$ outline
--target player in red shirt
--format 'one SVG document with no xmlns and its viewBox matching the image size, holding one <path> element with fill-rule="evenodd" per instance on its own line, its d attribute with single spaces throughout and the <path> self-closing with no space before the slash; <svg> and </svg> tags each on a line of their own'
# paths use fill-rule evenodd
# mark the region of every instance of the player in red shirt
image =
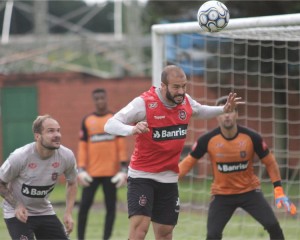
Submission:
<svg viewBox="0 0 300 240">
<path fill-rule="evenodd" d="M 178 190 L 178 163 L 187 133 L 188 122 L 192 116 L 197 118 L 208 119 L 214 117 L 223 113 L 232 111 L 237 105 L 241 103 L 239 98 L 233 93 L 229 94 L 227 102 L 225 106 L 210 106 L 202 105 L 190 97 L 186 92 L 187 79 L 185 74 L 181 68 L 173 65 L 170 65 L 165 67 L 161 75 L 161 88 L 151 87 L 149 91 L 145 92 L 133 100 L 111 118 L 108 121 L 105 126 L 105 131 L 114 134 L 127 136 L 130 135 L 136 135 L 135 148 L 132 155 L 128 171 L 128 190 L 127 194 L 128 202 L 128 213 L 130 221 L 129 239 L 136 240 L 145 238 L 151 222 L 154 230 L 155 239 L 162 239 L 167 240 L 172 238 L 173 229 L 177 223 L 180 205 Z"/>
<path fill-rule="evenodd" d="M 201 136 L 194 145 L 189 155 L 181 161 L 179 165 L 180 173 L 179 177 L 181 178 L 190 171 L 197 161 L 207 153 L 212 164 L 214 179 L 211 188 L 212 199 L 209 208 L 207 224 L 207 239 L 221 239 L 223 230 L 225 226 L 230 219 L 234 212 L 238 207 L 242 208 L 258 221 L 268 232 L 271 239 L 285 239 L 282 230 L 270 206 L 263 196 L 260 187 L 260 182 L 253 169 L 253 161 L 255 153 L 265 165 L 274 187 L 275 200 L 277 207 L 283 206 L 292 214 L 296 214 L 296 206 L 292 204 L 284 193 L 281 184 L 280 172 L 276 161 L 273 155 L 269 150 L 267 145 L 259 134 L 251 129 L 236 124 L 238 114 L 237 109 L 235 111 L 218 116 L 219 127 Z M 217 100 L 216 105 L 220 106 L 226 103 L 228 97 L 223 97 Z"/>
</svg>

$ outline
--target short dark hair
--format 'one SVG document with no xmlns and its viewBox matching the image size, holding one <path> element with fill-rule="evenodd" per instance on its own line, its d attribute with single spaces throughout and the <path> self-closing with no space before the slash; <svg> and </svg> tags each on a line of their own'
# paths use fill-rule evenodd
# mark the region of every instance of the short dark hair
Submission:
<svg viewBox="0 0 300 240">
<path fill-rule="evenodd" d="M 33 133 L 37 133 L 41 134 L 43 129 L 43 124 L 46 119 L 51 119 L 56 120 L 48 114 L 45 115 L 40 116 L 36 116 L 38 117 L 34 120 L 32 127 L 32 129 Z"/>
<path fill-rule="evenodd" d="M 106 90 L 102 88 L 96 88 L 98 89 L 94 89 L 92 92 L 92 96 L 93 95 L 96 93 L 102 93 L 106 94 Z"/>
</svg>

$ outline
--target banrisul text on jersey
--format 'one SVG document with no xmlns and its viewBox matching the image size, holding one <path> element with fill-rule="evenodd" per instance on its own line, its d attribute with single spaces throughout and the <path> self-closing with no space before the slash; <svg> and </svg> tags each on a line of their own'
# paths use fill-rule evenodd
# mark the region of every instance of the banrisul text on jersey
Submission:
<svg viewBox="0 0 300 240">
<path fill-rule="evenodd" d="M 185 125 L 178 125 L 174 126 L 157 128 L 153 128 L 153 140 L 158 141 L 168 140 L 177 139 L 182 139 L 186 138 L 187 130 L 187 124 L 183 124 Z"/>
<path fill-rule="evenodd" d="M 187 133 L 188 123 L 192 114 L 192 108 L 187 98 L 181 103 L 172 108 L 166 108 L 160 100 L 155 91 L 155 87 L 141 95 L 145 102 L 146 108 L 146 119 L 150 132 L 142 134 L 136 136 L 136 143 L 130 164 L 130 167 L 135 170 L 157 173 L 165 171 L 171 171 L 178 172 L 178 163 Z"/>
</svg>

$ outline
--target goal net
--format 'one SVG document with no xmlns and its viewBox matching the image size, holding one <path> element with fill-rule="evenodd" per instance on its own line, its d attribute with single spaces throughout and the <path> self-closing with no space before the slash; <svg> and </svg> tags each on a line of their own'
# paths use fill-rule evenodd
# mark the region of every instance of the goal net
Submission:
<svg viewBox="0 0 300 240">
<path fill-rule="evenodd" d="M 246 101 L 246 105 L 239 107 L 239 124 L 252 128 L 261 134 L 275 156 L 280 167 L 283 185 L 286 193 L 300 210 L 300 185 L 299 181 L 300 147 L 300 14 L 284 15 L 231 19 L 228 25 L 223 31 L 216 33 L 206 33 L 202 31 L 196 22 L 157 24 L 152 26 L 153 76 L 153 85 L 160 86 L 160 73 L 165 65 L 174 64 L 181 66 L 188 76 L 188 93 L 202 104 L 213 105 L 217 98 L 234 91 Z M 200 160 L 196 166 L 179 184 L 182 211 L 179 218 L 179 222 L 174 232 L 174 239 L 206 239 L 206 221 L 210 195 L 210 185 L 212 181 L 211 165 L 209 160 L 206 156 Z M 297 239 L 300 234 L 299 223 L 299 214 L 291 216 L 282 210 L 274 208 L 273 186 L 263 164 L 256 158 L 255 163 L 255 171 L 260 178 L 265 196 L 274 210 L 283 229 L 286 239 Z M 263 227 L 242 210 L 238 209 L 225 228 L 222 239 L 268 239 L 268 235 Z M 216 119 L 206 121 L 200 120 L 192 120 L 189 126 L 185 150 L 182 155 L 186 156 L 195 140 L 203 133 L 217 126 Z M 180 232 L 186 233 L 184 237 Z"/>
</svg>

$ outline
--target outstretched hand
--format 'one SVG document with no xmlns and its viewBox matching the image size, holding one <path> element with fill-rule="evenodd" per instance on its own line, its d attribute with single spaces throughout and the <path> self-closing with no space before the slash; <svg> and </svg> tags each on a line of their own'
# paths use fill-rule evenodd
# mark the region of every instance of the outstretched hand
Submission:
<svg viewBox="0 0 300 240">
<path fill-rule="evenodd" d="M 227 98 L 227 100 L 226 104 L 225 104 L 223 109 L 224 113 L 229 113 L 235 110 L 236 107 L 241 104 L 245 104 L 245 102 L 240 100 L 242 100 L 242 98 L 241 97 L 237 97 L 237 94 L 235 93 L 230 93 Z"/>
</svg>

